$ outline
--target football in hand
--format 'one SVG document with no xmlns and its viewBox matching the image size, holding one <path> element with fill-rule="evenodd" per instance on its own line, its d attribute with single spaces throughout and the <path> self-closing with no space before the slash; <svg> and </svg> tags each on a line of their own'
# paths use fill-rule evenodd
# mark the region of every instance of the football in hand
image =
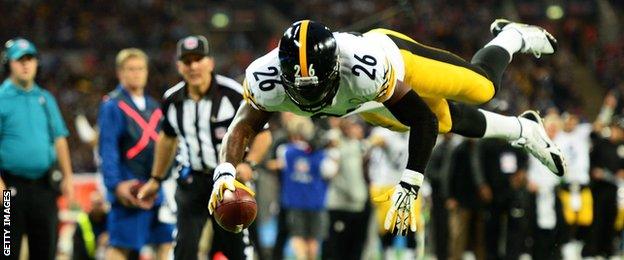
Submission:
<svg viewBox="0 0 624 260">
<path fill-rule="evenodd" d="M 214 216 L 217 223 L 224 229 L 230 232 L 237 233 L 248 227 L 252 224 L 256 217 L 257 213 L 257 205 L 254 197 L 244 189 L 238 188 L 234 190 L 236 191 L 224 190 L 223 199 L 219 202 L 217 204 L 214 211 Z"/>
</svg>

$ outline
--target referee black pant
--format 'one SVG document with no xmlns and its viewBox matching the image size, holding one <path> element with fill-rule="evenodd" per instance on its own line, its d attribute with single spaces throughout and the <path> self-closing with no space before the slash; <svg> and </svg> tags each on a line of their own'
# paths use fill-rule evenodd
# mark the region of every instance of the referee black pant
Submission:
<svg viewBox="0 0 624 260">
<path fill-rule="evenodd" d="M 209 201 L 213 186 L 212 173 L 193 172 L 187 178 L 179 179 L 175 197 L 178 208 L 177 223 L 177 236 L 174 251 L 174 258 L 182 260 L 193 259 L 198 259 L 198 252 L 199 242 L 204 225 L 209 218 L 212 221 L 213 233 L 212 243 L 208 259 L 212 259 L 215 253 L 219 252 L 225 255 L 229 260 L 246 259 L 253 259 L 254 250 L 250 243 L 247 229 L 240 233 L 231 233 L 221 228 L 209 214 L 207 206 Z"/>
<path fill-rule="evenodd" d="M 32 180 L 19 177 L 3 171 L 2 178 L 8 190 L 12 190 L 11 195 L 9 211 L 10 211 L 10 225 L 6 225 L 6 221 L 3 222 L 3 232 L 9 231 L 10 239 L 10 253 L 7 257 L 4 250 L 1 259 L 19 259 L 22 237 L 24 235 L 28 236 L 29 252 L 29 259 L 55 259 L 56 250 L 58 217 L 58 208 L 56 202 L 58 191 L 53 190 L 46 174 L 41 179 Z M 3 204 L 3 217 L 7 208 Z"/>
</svg>

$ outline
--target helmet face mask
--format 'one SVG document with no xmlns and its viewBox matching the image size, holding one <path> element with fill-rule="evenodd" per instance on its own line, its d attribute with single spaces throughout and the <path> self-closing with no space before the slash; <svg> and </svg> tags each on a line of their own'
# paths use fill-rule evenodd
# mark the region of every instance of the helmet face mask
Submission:
<svg viewBox="0 0 624 260">
<path fill-rule="evenodd" d="M 325 107 L 331 104 L 336 93 L 340 82 L 339 71 L 339 65 L 337 61 L 336 64 L 330 74 L 324 79 L 320 79 L 316 76 L 302 77 L 295 77 L 294 83 L 282 74 L 282 82 L 284 83 L 286 92 L 289 98 L 302 110 L 308 112 L 317 112 L 321 110 Z"/>
<path fill-rule="evenodd" d="M 287 29 L 280 42 L 279 53 L 282 83 L 288 96 L 301 110 L 314 113 L 331 104 L 340 84 L 339 70 L 338 49 L 332 33 L 326 26 L 312 21 L 304 20 L 295 23 Z"/>
</svg>

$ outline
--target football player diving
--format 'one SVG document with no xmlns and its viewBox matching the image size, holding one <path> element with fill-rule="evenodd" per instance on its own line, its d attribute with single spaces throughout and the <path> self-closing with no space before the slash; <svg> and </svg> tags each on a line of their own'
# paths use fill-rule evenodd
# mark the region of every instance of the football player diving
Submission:
<svg viewBox="0 0 624 260">
<path fill-rule="evenodd" d="M 545 133 L 540 115 L 534 111 L 527 111 L 518 117 L 501 115 L 474 107 L 491 100 L 500 86 L 503 72 L 516 52 L 532 54 L 538 58 L 544 54 L 553 54 L 556 50 L 556 39 L 541 27 L 498 19 L 491 24 L 491 31 L 495 37 L 474 55 L 470 63 L 447 51 L 423 45 L 403 34 L 386 29 L 374 29 L 363 34 L 355 33 L 334 32 L 319 22 L 304 20 L 296 22 L 286 29 L 277 48 L 251 63 L 247 69 L 243 86 L 246 103 L 240 107 L 223 143 L 221 151 L 221 162 L 214 171 L 214 189 L 208 206 L 211 213 L 226 188 L 233 191 L 237 169 L 248 166 L 242 160 L 245 149 L 256 133 L 262 130 L 273 112 L 286 111 L 305 116 L 340 116 L 359 112 L 365 103 L 383 105 L 383 109 L 365 111 L 360 115 L 369 122 L 396 130 L 409 131 L 409 148 L 408 163 L 399 183 L 379 199 L 391 200 L 392 205 L 386 216 L 384 227 L 396 234 L 405 234 L 409 230 L 416 231 L 416 211 L 415 201 L 424 178 L 423 174 L 438 134 L 450 132 L 473 138 L 502 138 L 525 149 L 558 176 L 565 175 L 566 165 L 561 152 Z"/>
</svg>

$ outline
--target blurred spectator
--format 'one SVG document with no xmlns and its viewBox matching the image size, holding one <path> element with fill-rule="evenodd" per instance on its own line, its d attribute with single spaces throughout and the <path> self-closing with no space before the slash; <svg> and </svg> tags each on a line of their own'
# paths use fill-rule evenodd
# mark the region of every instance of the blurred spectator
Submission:
<svg viewBox="0 0 624 260">
<path fill-rule="evenodd" d="M 284 112 L 279 115 L 280 120 L 274 124 L 270 124 L 271 127 L 280 126 L 272 130 L 272 134 L 274 141 L 270 150 L 270 152 L 266 157 L 265 168 L 278 174 L 278 186 L 281 186 L 281 178 L 282 180 L 281 171 L 284 168 L 283 161 L 278 158 L 278 155 L 283 153 L 283 150 L 289 142 L 288 134 L 284 126 L 294 117 L 293 113 Z M 284 258 L 283 254 L 286 243 L 287 244 L 289 236 L 289 231 L 287 221 L 287 210 L 280 201 L 276 201 L 279 206 L 277 217 L 277 234 L 274 246 L 273 247 L 271 255 L 271 259 L 280 260 Z M 277 199 L 281 201 L 281 197 Z"/>
<path fill-rule="evenodd" d="M 452 150 L 457 146 L 460 141 L 459 137 L 452 134 L 446 134 L 441 136 L 438 141 L 436 146 L 432 152 L 431 158 L 426 170 L 426 176 L 430 181 L 432 189 L 431 221 L 434 251 L 435 255 L 438 259 L 447 259 L 449 251 L 448 235 L 448 211 L 446 208 L 446 199 L 448 195 L 448 187 L 450 175 L 449 168 L 451 161 Z"/>
<path fill-rule="evenodd" d="M 624 121 L 619 117 L 613 119 L 610 125 L 602 130 L 607 135 L 603 137 L 597 133 L 593 135 L 593 148 L 590 155 L 591 161 L 591 188 L 593 199 L 593 210 L 595 213 L 588 237 L 587 243 L 583 249 L 583 257 L 610 257 L 614 254 L 615 224 L 617 213 L 617 189 L 618 179 L 624 178 L 624 154 L 621 152 L 624 146 Z"/>
<path fill-rule="evenodd" d="M 530 199 L 526 187 L 526 173 L 528 157 L 524 150 L 512 147 L 508 142 L 497 139 L 481 139 L 478 144 L 478 161 L 475 166 L 480 169 L 475 172 L 482 172 L 483 180 L 476 180 L 479 185 L 479 196 L 486 206 L 484 211 L 485 219 L 485 232 L 487 259 L 499 259 L 506 258 L 517 259 L 522 254 L 528 252 L 528 232 L 530 228 L 528 215 Z"/>
<path fill-rule="evenodd" d="M 589 123 L 580 123 L 580 119 L 578 115 L 573 112 L 566 112 L 561 115 L 562 123 L 560 127 L 562 131 L 558 132 L 555 141 L 566 157 L 569 171 L 563 178 L 559 196 L 562 201 L 562 211 L 567 228 L 566 237 L 564 242 L 572 242 L 572 248 L 579 248 L 578 243 L 573 240 L 586 240 L 588 228 L 591 224 L 596 213 L 592 211 L 593 200 L 589 185 L 590 181 L 590 159 L 589 155 L 590 153 L 592 125 Z M 567 247 L 571 245 L 564 245 L 564 254 L 572 253 Z M 573 256 L 578 257 L 578 253 L 575 252 Z"/>
<path fill-rule="evenodd" d="M 281 180 L 281 205 L 288 210 L 287 217 L 288 229 L 292 237 L 292 242 L 297 260 L 316 259 L 319 247 L 318 240 L 324 238 L 327 227 L 327 217 L 325 207 L 325 201 L 327 189 L 327 180 L 335 175 L 337 171 L 336 161 L 327 156 L 326 151 L 312 146 L 311 142 L 314 137 L 315 127 L 310 119 L 294 115 L 286 124 L 289 137 L 289 143 L 285 145 L 278 158 L 283 164 Z"/>
<path fill-rule="evenodd" d="M 153 59 L 152 68 L 156 73 L 150 79 L 150 95 L 160 97 L 169 83 L 176 80 L 177 73 L 169 68 L 175 48 L 174 41 L 191 33 L 210 34 L 215 40 L 211 46 L 222 51 L 214 55 L 220 60 L 219 69 L 227 76 L 238 77 L 255 56 L 276 46 L 276 28 L 285 21 L 313 18 L 342 31 L 363 31 L 375 27 L 391 28 L 417 38 L 426 44 L 439 46 L 467 58 L 490 37 L 489 24 L 494 18 L 515 15 L 522 21 L 538 24 L 553 32 L 560 42 L 559 55 L 537 61 L 524 57 L 515 58 L 504 77 L 504 92 L 511 92 L 508 100 L 513 108 L 520 111 L 529 106 L 546 108 L 553 105 L 563 109 L 569 103 L 577 104 L 583 102 L 579 97 L 578 84 L 569 75 L 579 59 L 581 66 L 595 72 L 600 84 L 611 89 L 624 81 L 621 75 L 623 48 L 622 35 L 615 35 L 611 41 L 600 41 L 598 36 L 607 37 L 599 22 L 602 14 L 594 1 L 575 1 L 546 5 L 539 1 L 524 1 L 512 3 L 500 9 L 497 1 L 476 2 L 472 1 L 381 1 L 361 0 L 342 2 L 320 0 L 298 3 L 291 1 L 251 1 L 247 0 L 194 2 L 151 1 L 110 3 L 105 1 L 85 2 L 71 0 L 58 4 L 54 1 L 7 1 L 0 3 L 0 16 L 8 18 L 0 21 L 0 38 L 7 39 L 18 33 L 33 38 L 49 51 L 41 59 L 40 81 L 58 98 L 64 117 L 73 119 L 77 114 L 84 114 L 91 123 L 95 121 L 97 100 L 115 84 L 115 71 L 108 67 L 118 49 L 130 46 L 139 46 L 147 51 Z M 69 137 L 74 165 L 78 172 L 95 170 L 89 146 L 81 144 L 73 135 Z M 543 9 L 560 7 L 563 15 L 560 19 L 551 19 Z M 621 11 L 622 5 L 610 0 L 614 12 Z M 213 23 L 220 18 L 224 18 L 225 24 Z M 69 123 L 70 131 L 74 132 L 73 124 Z"/>
<path fill-rule="evenodd" d="M 449 168 L 449 190 L 446 204 L 449 214 L 449 259 L 457 260 L 462 259 L 465 251 L 471 250 L 477 259 L 485 259 L 486 248 L 485 245 L 485 231 L 483 211 L 480 199 L 478 195 L 479 186 L 477 174 L 482 174 L 476 172 L 478 169 L 476 165 L 477 159 L 473 157 L 478 156 L 477 149 L 477 141 L 473 139 L 464 139 L 452 152 Z M 488 197 L 490 200 L 492 195 L 490 191 Z"/>
<path fill-rule="evenodd" d="M 368 174 L 370 181 L 370 197 L 373 199 L 385 193 L 400 181 L 401 175 L 407 164 L 407 156 L 409 133 L 394 132 L 388 129 L 381 127 L 376 127 L 372 129 L 368 141 L 370 146 L 368 166 Z M 378 231 L 380 235 L 383 251 L 384 259 L 395 259 L 396 255 L 392 247 L 394 240 L 394 235 L 389 232 L 384 227 L 385 218 L 389 209 L 391 202 L 386 201 L 381 203 L 375 203 L 375 213 Z M 416 256 L 416 233 L 409 231 L 407 237 L 407 250 L 402 253 L 403 259 L 414 259 Z M 418 199 L 417 203 L 421 203 L 422 199 Z M 418 222 L 423 220 L 418 216 Z M 422 207 L 418 204 L 417 208 Z M 420 212 L 416 214 L 420 216 Z"/>
<path fill-rule="evenodd" d="M 103 195 L 97 190 L 93 192 L 92 191 L 90 200 L 91 204 L 91 211 L 87 213 L 83 212 L 78 213 L 76 230 L 73 237 L 73 249 L 72 260 L 101 259 L 105 257 L 103 250 L 104 251 L 108 245 L 107 219 L 108 209 L 106 201 Z"/>
<path fill-rule="evenodd" d="M 531 256 L 535 259 L 561 259 L 561 233 L 566 227 L 562 220 L 561 211 L 561 202 L 557 196 L 556 189 L 561 179 L 551 174 L 550 170 L 542 165 L 536 158 L 529 157 L 527 176 L 528 181 L 527 186 L 529 190 L 534 196 L 535 206 L 531 213 L 533 228 L 531 233 L 533 238 L 534 243 Z M 561 141 L 562 122 L 557 112 L 544 117 L 544 124 L 548 136 L 558 144 L 562 144 Z M 569 197 L 567 186 L 564 187 Z M 576 226 L 571 224 L 570 227 L 576 228 Z M 577 214 L 578 212 L 572 213 Z"/>
<path fill-rule="evenodd" d="M 32 42 L 22 38 L 16 38 L 6 42 L 2 55 L 2 64 L 6 77 L 0 86 L 0 190 L 11 190 L 10 213 L 10 229 L 3 231 L 11 236 L 5 236 L 5 246 L 10 245 L 9 250 L 4 252 L 9 259 L 19 259 L 22 236 L 27 236 L 30 244 L 29 257 L 33 259 L 54 259 L 56 254 L 58 215 L 58 208 L 56 201 L 60 192 L 73 202 L 73 175 L 68 144 L 66 138 L 69 134 L 55 99 L 47 90 L 42 89 L 35 79 L 38 72 L 39 53 Z M 56 169 L 57 164 L 61 172 Z"/>
<path fill-rule="evenodd" d="M 158 218 L 158 207 L 162 201 L 162 193 L 148 200 L 138 200 L 137 195 L 139 187 L 149 179 L 154 156 L 154 148 L 162 116 L 159 103 L 144 93 L 148 76 L 148 57 L 143 51 L 133 48 L 121 50 L 116 59 L 116 67 L 120 83 L 115 90 L 109 93 L 101 104 L 97 123 L 103 130 L 99 136 L 99 153 L 102 160 L 102 172 L 108 192 L 111 208 L 107 224 L 110 236 L 109 247 L 105 257 L 112 259 L 128 259 L 139 254 L 142 247 L 149 244 L 155 246 L 159 259 L 165 259 L 169 253 L 173 239 L 173 225 L 160 222 Z"/>
<path fill-rule="evenodd" d="M 620 116 L 624 115 L 624 81 L 618 88 L 608 92 L 605 96 L 603 102 L 599 115 L 596 122 L 602 125 L 605 125 L 610 123 L 613 116 Z"/>
<path fill-rule="evenodd" d="M 360 122 L 354 117 L 339 119 L 340 135 L 336 135 L 331 139 L 335 141 L 336 147 L 328 155 L 339 163 L 337 175 L 332 180 L 329 186 L 327 198 L 327 206 L 330 218 L 329 235 L 323 246 L 323 259 L 360 259 L 362 254 L 367 232 L 368 223 L 370 212 L 370 204 L 368 198 L 368 187 L 365 179 L 363 159 L 364 155 L 363 139 L 364 135 L 364 129 Z"/>
</svg>

